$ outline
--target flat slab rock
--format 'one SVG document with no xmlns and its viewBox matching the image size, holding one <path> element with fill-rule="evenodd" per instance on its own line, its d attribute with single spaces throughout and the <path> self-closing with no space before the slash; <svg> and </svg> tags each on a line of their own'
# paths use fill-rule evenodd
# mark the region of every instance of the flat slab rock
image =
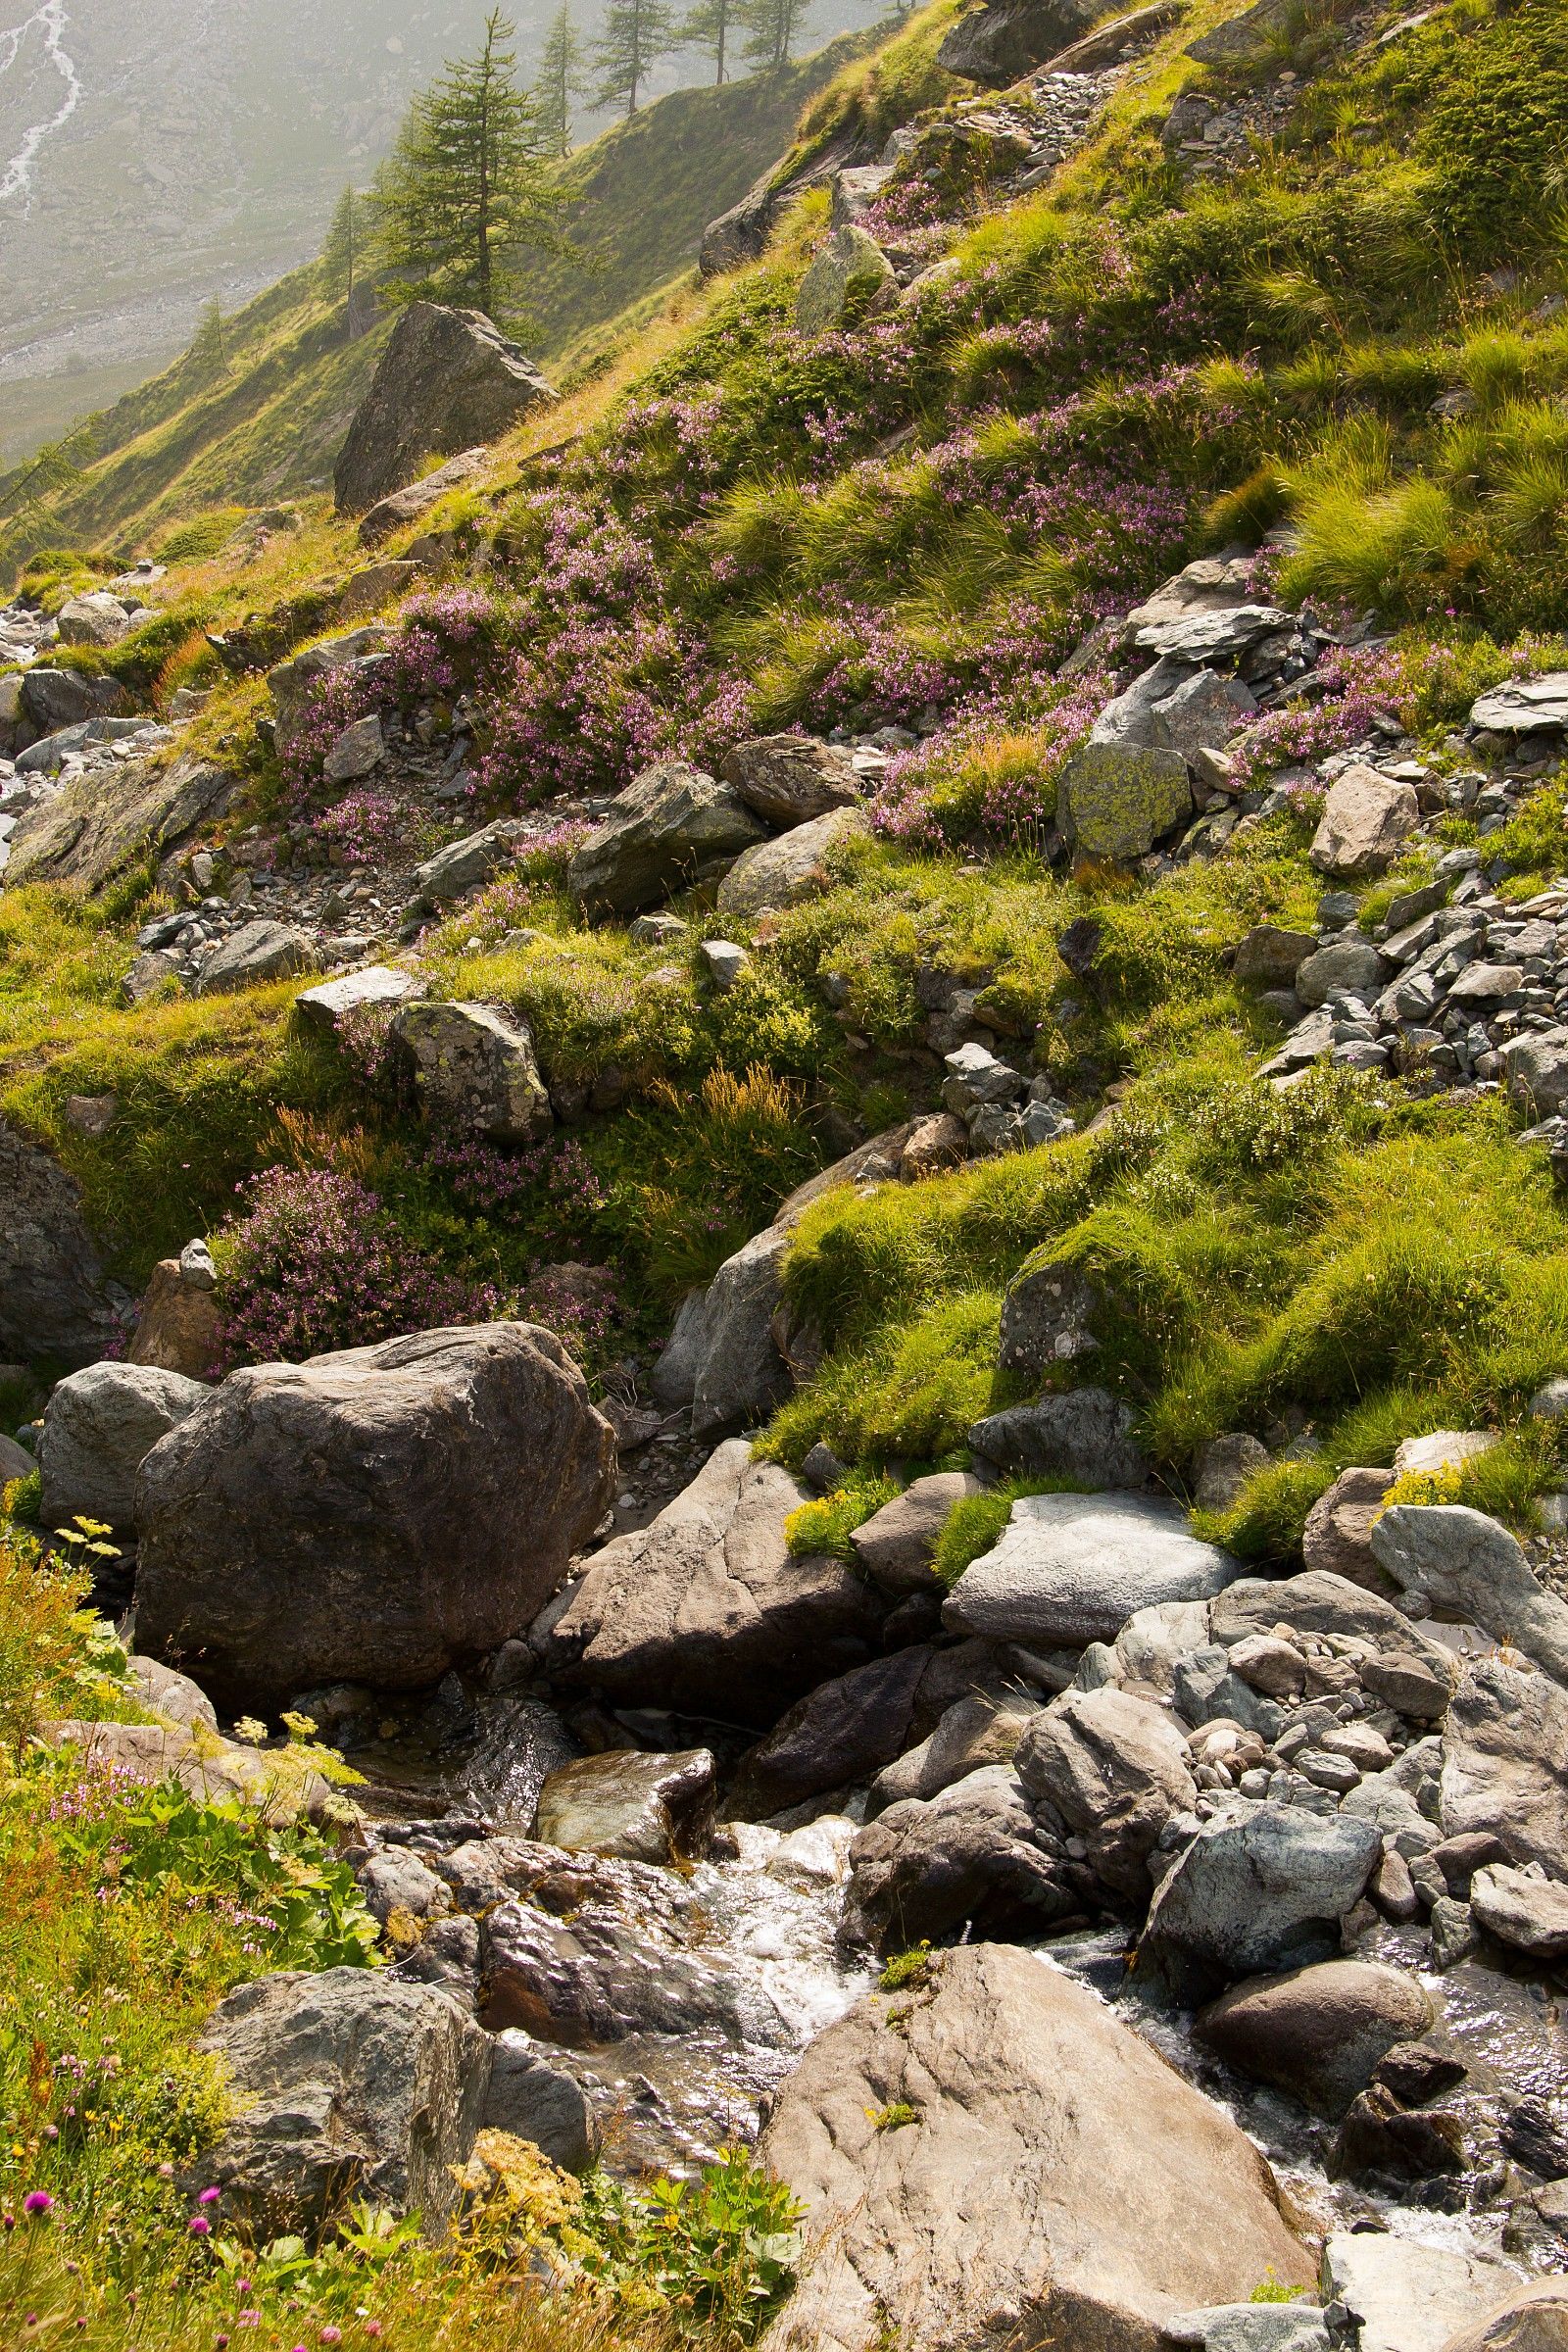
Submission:
<svg viewBox="0 0 1568 2352">
<path fill-rule="evenodd" d="M 1361 2352 L 1437 2352 L 1522 2289 L 1525 2276 L 1511 2264 L 1380 2232 L 1357 2234 L 1346 2232 L 1329 2237 L 1323 2255 L 1323 2285 L 1327 2297 L 1344 2302 L 1359 2325 Z"/>
<path fill-rule="evenodd" d="M 867 2352 L 892 2340 L 943 2352 L 1018 2340 L 1095 2347 L 1095 2352 L 1148 2352 L 1163 2321 L 1196 2307 L 1242 2300 L 1270 2270 L 1284 2284 L 1309 2285 L 1313 2266 L 1282 2217 L 1268 2165 L 1226 2115 L 1191 2087 L 1089 1991 L 1019 1948 L 979 1943 L 943 1957 L 931 1987 L 913 1995 L 872 1996 L 816 2039 L 782 2089 L 760 2147 L 762 2160 L 807 2205 L 808 2261 L 803 2281 L 764 2340 L 768 2352 Z M 885 2127 L 889 2110 L 907 2106 L 909 2123 Z"/>
<path fill-rule="evenodd" d="M 1137 1494 L 1027 1495 L 1014 1504 L 1009 1524 L 995 1547 L 965 1568 L 944 1608 L 944 1622 L 954 1631 L 1067 1648 L 1111 1641 L 1138 1610 L 1157 1603 L 1209 1598 L 1242 1575 L 1242 1567 L 1225 1552 L 1191 1536 L 1177 1506 Z"/>
</svg>

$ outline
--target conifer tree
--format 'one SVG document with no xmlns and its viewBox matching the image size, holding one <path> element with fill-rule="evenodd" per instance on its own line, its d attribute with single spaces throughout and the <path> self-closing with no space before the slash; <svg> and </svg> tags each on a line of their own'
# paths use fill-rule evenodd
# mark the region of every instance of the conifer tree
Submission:
<svg viewBox="0 0 1568 2352">
<path fill-rule="evenodd" d="M 366 242 L 365 202 L 351 185 L 345 188 L 335 209 L 318 264 L 319 283 L 327 300 L 341 300 L 345 305 L 346 336 L 352 336 L 355 297 L 363 266 Z"/>
<path fill-rule="evenodd" d="M 450 64 L 433 85 L 414 101 L 392 155 L 376 174 L 371 200 L 376 227 L 376 258 L 390 279 L 385 290 L 395 299 L 428 298 L 468 302 L 491 318 L 514 306 L 518 283 L 516 258 L 524 247 L 551 253 L 568 250 L 557 224 L 563 198 L 552 184 L 535 100 L 516 79 L 514 25 L 497 7 L 486 21 L 483 43 L 475 57 Z"/>
<path fill-rule="evenodd" d="M 677 37 L 670 0 L 609 0 L 601 34 L 593 45 L 592 56 L 596 76 L 592 91 L 594 104 L 620 106 L 628 117 L 636 113 L 640 91 L 655 62 L 676 45 Z"/>
<path fill-rule="evenodd" d="M 681 23 L 680 41 L 710 53 L 715 61 L 715 87 L 726 82 L 737 17 L 736 0 L 698 0 Z"/>
<path fill-rule="evenodd" d="M 204 381 L 228 372 L 228 359 L 224 324 L 220 300 L 215 296 L 203 309 L 196 331 L 186 357 L 186 366 L 193 374 Z"/>
<path fill-rule="evenodd" d="M 746 53 L 749 62 L 764 71 L 779 71 L 788 61 L 792 47 L 813 0 L 741 0 L 740 12 L 748 34 Z"/>
<path fill-rule="evenodd" d="M 581 75 L 584 45 L 571 20 L 569 0 L 564 0 L 550 25 L 534 89 L 542 148 L 546 153 L 563 159 L 571 147 L 571 99 L 583 93 Z"/>
</svg>

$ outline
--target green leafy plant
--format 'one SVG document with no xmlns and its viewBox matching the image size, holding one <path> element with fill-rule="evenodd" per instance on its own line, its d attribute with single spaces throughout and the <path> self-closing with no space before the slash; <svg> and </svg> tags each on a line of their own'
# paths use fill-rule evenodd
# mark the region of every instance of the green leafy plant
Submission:
<svg viewBox="0 0 1568 2352">
<path fill-rule="evenodd" d="M 787 2187 L 769 2178 L 745 2150 L 731 2149 L 689 2181 L 658 2180 L 641 2194 L 600 2173 L 586 2182 L 580 2223 L 591 2242 L 582 2262 L 589 2275 L 656 2298 L 683 2333 L 713 2328 L 721 2341 L 750 2342 L 759 2334 L 791 2287 L 801 2256 L 800 2207 Z"/>
<path fill-rule="evenodd" d="M 850 1536 L 901 1491 L 898 1482 L 885 1475 L 866 1473 L 852 1476 L 842 1487 L 794 1510 L 785 1521 L 785 1535 L 790 1551 L 798 1556 L 828 1554 L 842 1558 L 851 1557 Z"/>
<path fill-rule="evenodd" d="M 120 1886 L 220 1906 L 267 1933 L 266 1959 L 274 1967 L 319 1969 L 372 1964 L 379 1931 L 363 1902 L 352 1871 L 313 1829 L 271 1824 L 238 1801 L 201 1802 L 172 1779 L 154 1787 L 131 1789 L 88 1825 L 64 1835 L 68 1850 L 112 1868 Z"/>
</svg>

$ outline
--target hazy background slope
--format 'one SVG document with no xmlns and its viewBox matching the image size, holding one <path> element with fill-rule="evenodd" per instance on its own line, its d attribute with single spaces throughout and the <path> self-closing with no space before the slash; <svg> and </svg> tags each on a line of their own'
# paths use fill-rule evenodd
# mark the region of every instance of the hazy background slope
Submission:
<svg viewBox="0 0 1568 2352">
<path fill-rule="evenodd" d="M 408 100 L 452 56 L 472 45 L 487 0 L 0 0 L 0 463 L 12 462 L 81 415 L 107 405 L 185 346 L 201 305 L 216 294 L 232 311 L 317 251 L 335 195 L 349 179 L 363 185 L 390 144 Z M 876 0 L 817 0 L 807 34 L 814 44 L 877 17 Z M 531 73 L 553 0 L 513 0 L 521 65 Z M 704 59 L 681 52 L 662 62 L 649 94 L 704 79 Z M 580 24 L 591 37 L 596 0 L 582 0 Z M 584 115 L 584 136 L 606 121 Z"/>
</svg>

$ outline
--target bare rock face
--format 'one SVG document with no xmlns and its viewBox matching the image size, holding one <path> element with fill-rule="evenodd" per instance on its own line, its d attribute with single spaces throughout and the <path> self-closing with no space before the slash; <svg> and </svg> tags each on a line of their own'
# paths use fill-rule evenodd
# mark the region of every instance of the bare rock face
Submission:
<svg viewBox="0 0 1568 2352">
<path fill-rule="evenodd" d="M 782 829 L 808 822 L 839 808 L 855 806 L 861 797 L 858 779 L 849 751 L 799 735 L 783 734 L 751 740 L 737 746 L 725 757 L 720 769 L 721 779 L 735 789 L 742 801 L 765 821 Z"/>
<path fill-rule="evenodd" d="M 195 1381 L 212 1380 L 220 1349 L 220 1313 L 212 1284 L 190 1280 L 178 1259 L 160 1260 L 151 1275 L 125 1359 L 132 1365 L 158 1367 Z"/>
<path fill-rule="evenodd" d="M 488 2036 L 439 1990 L 390 1982 L 377 1971 L 342 1967 L 316 1974 L 282 1973 L 241 1986 L 218 2008 L 200 2046 L 220 2058 L 238 2112 L 210 2163 L 230 2211 L 242 2215 L 265 2235 L 315 2231 L 347 2197 L 359 2196 L 400 2212 L 418 2210 L 433 2232 L 456 2199 L 452 2171 L 467 2157 L 483 2113 L 492 2061 Z"/>
<path fill-rule="evenodd" d="M 85 1221 L 75 1182 L 52 1158 L 0 1120 L 0 1351 L 13 1358 L 54 1357 L 78 1366 L 103 1355 L 118 1328 L 102 1260 Z"/>
<path fill-rule="evenodd" d="M 1245 2135 L 1086 1990 L 1023 1950 L 980 1943 L 945 1955 L 926 1993 L 871 1997 L 817 2038 L 779 2094 L 760 2154 L 807 2206 L 808 2266 L 800 2287 L 764 2340 L 768 2352 L 865 2352 L 891 2341 L 918 2343 L 924 2352 L 978 2352 L 1008 2341 L 1052 2342 L 1104 2352 L 1152 2352 L 1163 2323 L 1184 2310 L 1245 2300 L 1270 2271 L 1284 2284 L 1309 2284 L 1313 2266 L 1282 2217 L 1270 2169 Z"/>
<path fill-rule="evenodd" d="M 1375 2065 L 1397 2043 L 1418 2038 L 1434 2023 L 1433 2003 L 1417 1979 L 1404 1970 L 1376 1963 L 1343 1959 L 1243 1984 L 1200 2012 L 1196 2031 L 1202 2045 L 1243 2073 L 1282 2087 L 1324 2115 L 1340 2116 L 1370 2079 Z"/>
<path fill-rule="evenodd" d="M 552 387 L 517 347 L 507 340 L 483 314 L 421 302 L 409 305 L 400 318 L 350 430 L 333 476 L 338 512 L 358 514 L 415 479 L 428 461 L 500 439 L 530 410 L 557 397 Z"/>
<path fill-rule="evenodd" d="M 1311 862 L 1326 875 L 1339 879 L 1362 879 L 1385 870 L 1418 822 L 1419 810 L 1415 793 L 1410 784 L 1384 776 L 1369 766 L 1358 764 L 1346 769 L 1329 792 L 1310 851 Z"/>
<path fill-rule="evenodd" d="M 123 1529 L 132 1524 L 136 1473 L 150 1450 L 212 1393 L 202 1382 L 152 1366 L 106 1361 L 82 1368 L 55 1386 L 46 1408 L 39 1443 L 43 1517 L 51 1527 L 78 1516 L 94 1517 Z"/>
<path fill-rule="evenodd" d="M 1108 1686 L 1093 1691 L 1068 1690 L 1034 1719 L 1024 1733 L 1014 1761 L 1019 1780 L 1030 1798 L 1084 1842 L 1090 1866 L 1106 1888 L 1143 1908 L 1152 1893 L 1150 1859 L 1170 1817 L 1192 1809 L 1198 1793 L 1181 1729 L 1165 1710 Z"/>
<path fill-rule="evenodd" d="M 938 63 L 946 72 L 996 89 L 1006 86 L 1080 39 L 1092 27 L 1097 12 L 1089 0 L 991 0 L 960 20 L 946 36 L 938 54 Z"/>
<path fill-rule="evenodd" d="M 423 1687 L 522 1630 L 559 1584 L 571 1555 L 599 1522 L 612 1492 L 614 1446 L 610 1426 L 591 1405 L 582 1376 L 553 1334 L 522 1323 L 428 1332 L 294 1365 L 262 1365 L 235 1373 L 146 1457 L 137 1485 L 138 1640 L 144 1650 L 179 1661 L 223 1702 L 253 1707 L 333 1680 L 388 1689 Z"/>
<path fill-rule="evenodd" d="M 616 797 L 607 820 L 575 853 L 567 871 L 567 887 L 589 913 L 630 914 L 658 905 L 680 890 L 722 874 L 740 854 L 762 839 L 764 828 L 729 786 L 681 761 L 665 761 L 649 768 Z"/>
<path fill-rule="evenodd" d="M 875 1644 L 883 1610 L 849 1565 L 829 1557 L 797 1557 L 789 1551 L 783 1529 L 789 1514 L 809 1498 L 808 1490 L 778 1465 L 754 1461 L 744 1440 L 722 1444 L 695 1481 L 646 1529 L 615 1539 L 595 1555 L 569 1603 L 547 1637 L 546 1661 L 553 1671 L 629 1699 L 766 1729 L 792 1700 L 826 1677 L 861 1663 Z"/>
</svg>

